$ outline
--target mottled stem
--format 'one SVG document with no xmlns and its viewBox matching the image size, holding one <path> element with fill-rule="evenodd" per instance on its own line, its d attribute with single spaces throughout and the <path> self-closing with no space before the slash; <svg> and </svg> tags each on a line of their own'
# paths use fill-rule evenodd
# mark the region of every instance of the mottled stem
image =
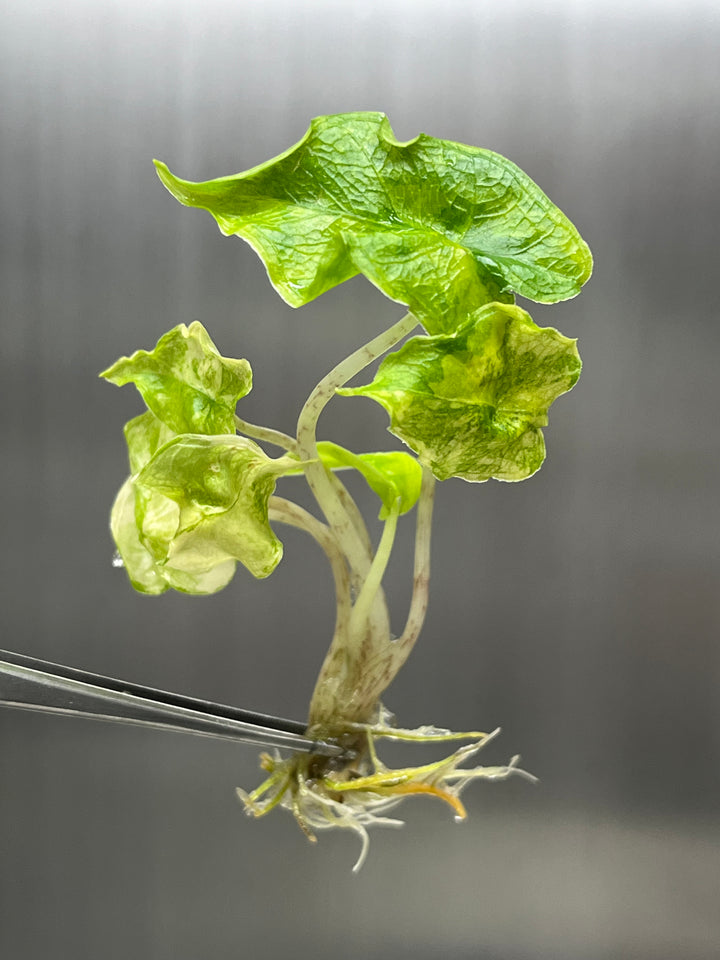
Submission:
<svg viewBox="0 0 720 960">
<path fill-rule="evenodd" d="M 373 549 L 366 525 L 359 508 L 336 472 L 332 471 L 328 471 L 328 477 L 334 488 L 337 496 L 343 508 L 349 517 L 354 527 L 357 534 L 361 541 L 368 556 L 372 557 L 373 553 Z"/>
<path fill-rule="evenodd" d="M 428 602 L 430 567 L 430 539 L 435 481 L 430 469 L 423 468 L 423 480 L 417 508 L 413 591 L 406 627 L 401 637 L 395 640 L 379 636 L 370 630 L 365 637 L 352 635 L 344 644 L 341 638 L 332 644 L 321 671 L 311 704 L 310 721 L 322 735 L 339 720 L 364 723 L 376 708 L 378 701 L 405 662 L 421 630 Z"/>
<path fill-rule="evenodd" d="M 355 647 L 362 639 L 367 630 L 367 626 L 374 599 L 380 587 L 391 553 L 397 527 L 399 512 L 399 500 L 394 506 L 384 525 L 383 532 L 376 552 L 367 575 L 353 607 L 350 622 L 349 636 L 351 657 L 356 653 Z"/>
<path fill-rule="evenodd" d="M 315 540 L 325 553 L 330 563 L 335 585 L 337 608 L 335 628 L 335 637 L 346 636 L 348 632 L 351 612 L 350 587 L 349 572 L 343 555 L 330 528 L 300 506 L 283 498 L 272 496 L 269 501 L 269 519 L 287 524 L 305 531 Z"/>
<path fill-rule="evenodd" d="M 302 460 L 311 461 L 305 468 L 306 477 L 316 499 L 338 539 L 351 567 L 363 577 L 367 574 L 371 559 L 368 555 L 362 538 L 358 534 L 356 528 L 356 518 L 349 517 L 325 468 L 319 460 L 316 444 L 316 428 L 319 417 L 328 402 L 334 397 L 337 390 L 411 332 L 418 322 L 409 312 L 399 321 L 336 365 L 318 384 L 308 398 L 299 415 L 297 427 L 298 453 Z"/>
<path fill-rule="evenodd" d="M 413 590 L 409 612 L 405 627 L 401 636 L 393 642 L 394 657 L 397 662 L 396 673 L 406 660 L 422 628 L 427 610 L 429 594 L 431 533 L 435 488 L 435 479 L 430 469 L 424 466 L 420 498 L 417 505 L 415 551 L 414 561 Z"/>
<path fill-rule="evenodd" d="M 281 447 L 290 453 L 297 454 L 298 445 L 296 440 L 288 435 L 279 431 L 253 424 L 241 419 L 236 414 L 235 419 L 236 428 L 247 437 Z"/>
<path fill-rule="evenodd" d="M 316 443 L 316 427 L 320 415 L 336 391 L 376 359 L 389 350 L 414 329 L 418 322 L 409 312 L 399 321 L 336 365 L 316 386 L 300 412 L 297 428 L 297 454 L 306 462 L 305 473 L 309 485 L 335 536 L 349 564 L 354 586 L 361 589 L 372 562 L 372 552 L 368 549 L 369 538 L 358 510 L 348 510 L 346 495 L 338 493 L 340 487 L 333 480 L 330 473 L 319 460 Z M 369 630 L 379 637 L 390 637 L 390 623 L 384 593 L 380 586 L 375 593 L 372 603 Z"/>
</svg>

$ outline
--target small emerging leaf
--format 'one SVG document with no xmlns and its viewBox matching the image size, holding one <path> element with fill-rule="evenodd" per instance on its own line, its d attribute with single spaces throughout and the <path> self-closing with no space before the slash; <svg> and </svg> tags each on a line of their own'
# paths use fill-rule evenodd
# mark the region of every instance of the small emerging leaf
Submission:
<svg viewBox="0 0 720 960">
<path fill-rule="evenodd" d="M 383 361 L 371 385 L 337 391 L 344 396 L 359 395 L 371 397 L 387 410 L 391 419 L 390 431 L 407 443 L 441 480 L 455 475 L 471 481 L 484 481 L 491 477 L 512 481 L 525 479 L 540 468 L 546 453 L 541 427 L 547 424 L 547 411 L 552 402 L 576 383 L 582 367 L 575 342 L 551 328 L 539 328 L 525 311 L 513 305 L 490 304 L 478 310 L 454 336 L 415 337 Z"/>
<path fill-rule="evenodd" d="M 130 357 L 123 357 L 101 375 L 118 386 L 133 381 L 151 412 L 175 433 L 231 434 L 235 432 L 234 416 L 236 403 L 249 392 L 252 386 L 252 376 L 249 363 L 243 359 L 232 359 L 221 356 L 202 324 L 195 320 L 188 328 L 183 323 L 162 336 L 153 351 L 138 350 Z"/>
<path fill-rule="evenodd" d="M 491 151 L 421 135 L 406 143 L 397 142 L 384 113 L 360 112 L 317 117 L 302 140 L 278 157 L 238 175 L 197 183 L 178 179 L 158 160 L 155 166 L 164 185 L 181 203 L 210 211 L 224 234 L 244 238 L 262 258 L 272 283 L 287 303 L 298 307 L 360 272 L 393 300 L 406 304 L 431 333 L 453 332 L 474 308 L 493 301 L 513 302 L 513 291 L 539 302 L 554 302 L 575 296 L 591 274 L 592 260 L 588 247 L 568 219 L 524 172 L 509 160 Z"/>
<path fill-rule="evenodd" d="M 385 520 L 399 501 L 399 515 L 404 514 L 413 508 L 419 497 L 422 481 L 422 468 L 416 459 L 403 451 L 355 454 L 336 444 L 324 440 L 317 443 L 318 455 L 328 469 L 355 468 L 361 473 L 371 488 L 380 498 L 383 505 L 379 515 L 380 520 Z"/>
</svg>

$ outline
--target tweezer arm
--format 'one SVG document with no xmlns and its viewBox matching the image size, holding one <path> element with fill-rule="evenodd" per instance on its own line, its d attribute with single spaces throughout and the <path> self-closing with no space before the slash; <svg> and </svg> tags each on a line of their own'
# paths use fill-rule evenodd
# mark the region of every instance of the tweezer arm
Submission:
<svg viewBox="0 0 720 960">
<path fill-rule="evenodd" d="M 205 736 L 313 752 L 329 756 L 343 755 L 343 748 L 321 741 L 312 741 L 304 736 L 304 724 L 138 685 L 39 660 L 12 652 L 0 650 L 0 705 L 60 714 L 115 721 Z"/>
</svg>

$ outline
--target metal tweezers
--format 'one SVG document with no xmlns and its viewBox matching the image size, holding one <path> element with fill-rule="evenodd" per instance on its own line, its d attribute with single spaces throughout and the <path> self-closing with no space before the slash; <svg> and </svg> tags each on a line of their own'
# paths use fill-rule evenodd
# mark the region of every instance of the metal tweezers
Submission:
<svg viewBox="0 0 720 960">
<path fill-rule="evenodd" d="M 305 737 L 305 724 L 139 685 L 40 660 L 0 649 L 0 705 L 57 714 L 108 720 L 211 737 L 311 752 L 327 756 L 343 756 L 346 752 L 338 745 Z"/>
</svg>

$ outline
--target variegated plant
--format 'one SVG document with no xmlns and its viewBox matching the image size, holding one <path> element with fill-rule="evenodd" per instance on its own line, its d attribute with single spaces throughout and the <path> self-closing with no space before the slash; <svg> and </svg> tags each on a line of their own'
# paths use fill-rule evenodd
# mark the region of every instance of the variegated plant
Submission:
<svg viewBox="0 0 720 960">
<path fill-rule="evenodd" d="M 283 556 L 275 527 L 286 523 L 304 529 L 326 552 L 334 579 L 337 607 L 334 635 L 309 707 L 308 733 L 345 744 L 350 758 L 343 766 L 318 756 L 262 757 L 268 777 L 252 794 L 240 793 L 249 812 L 260 816 L 279 804 L 292 810 L 305 833 L 329 827 L 351 828 L 361 834 L 365 857 L 368 825 L 399 823 L 383 815 L 410 793 L 428 793 L 445 799 L 461 818 L 465 815 L 459 792 L 474 778 L 504 778 L 516 769 L 516 757 L 503 767 L 460 766 L 492 736 L 477 732 L 458 734 L 431 726 L 408 731 L 395 726 L 379 700 L 410 652 L 422 626 L 428 599 L 430 531 L 435 479 L 522 481 L 538 470 L 545 456 L 543 432 L 550 404 L 577 382 L 581 366 L 575 343 L 552 328 L 541 328 L 514 302 L 516 294 L 545 304 L 575 297 L 592 271 L 591 253 L 572 224 L 516 165 L 494 152 L 421 135 L 408 143 L 397 142 L 383 113 L 354 113 L 316 118 L 301 141 L 281 155 L 244 173 L 200 183 L 180 180 L 157 161 L 159 179 L 181 203 L 209 211 L 225 234 L 243 237 L 262 258 L 273 286 L 290 305 L 298 307 L 360 272 L 407 313 L 336 366 L 315 388 L 300 412 L 295 437 L 238 418 L 235 407 L 253 386 L 249 363 L 221 356 L 200 322 L 175 327 L 152 349 L 119 360 L 102 375 L 118 385 L 134 382 L 149 409 L 125 425 L 131 471 L 114 504 L 110 527 L 133 587 L 154 595 L 170 588 L 193 594 L 213 593 L 227 585 L 239 561 L 256 577 L 268 577 Z M 317 422 L 326 404 L 336 395 L 370 397 L 388 411 L 391 431 L 412 450 L 358 453 L 317 438 Z M 392 634 L 382 582 L 400 516 L 414 509 L 417 517 L 413 593 L 406 625 L 398 637 Z M 472 741 L 441 762 L 398 770 L 385 767 L 375 752 L 380 738 L 426 741 L 465 739 Z M 382 533 L 376 546 L 338 473 L 357 469 L 379 498 Z M 303 474 L 316 499 L 323 520 L 274 491 L 279 478 Z M 370 384 L 346 387 L 364 368 L 387 353 Z M 282 456 L 270 457 L 266 447 L 280 448 Z"/>
</svg>

